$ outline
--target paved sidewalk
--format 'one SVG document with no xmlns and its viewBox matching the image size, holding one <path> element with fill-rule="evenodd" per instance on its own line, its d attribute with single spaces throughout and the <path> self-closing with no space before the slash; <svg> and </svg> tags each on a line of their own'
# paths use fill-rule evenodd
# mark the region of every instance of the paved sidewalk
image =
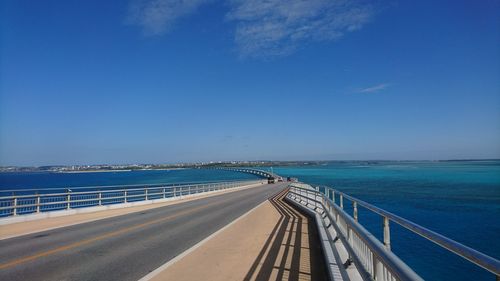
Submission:
<svg viewBox="0 0 500 281">
<path fill-rule="evenodd" d="M 231 280 L 326 280 L 327 276 L 317 232 L 314 221 L 283 201 L 285 191 L 263 203 L 256 209 L 191 252 L 156 275 L 147 277 L 154 281 L 165 280 L 215 280 L 220 281 Z"/>
<path fill-rule="evenodd" d="M 212 192 L 205 194 L 201 193 L 196 196 L 159 203 L 149 204 L 123 208 L 112 209 L 86 213 L 75 214 L 64 216 L 48 218 L 25 222 L 14 223 L 6 225 L 0 225 L 0 240 L 47 230 L 83 223 L 94 221 L 146 210 L 177 204 L 199 199 L 242 190 L 263 185 L 259 184 L 254 184 L 235 188 L 227 189 L 216 192 Z"/>
</svg>

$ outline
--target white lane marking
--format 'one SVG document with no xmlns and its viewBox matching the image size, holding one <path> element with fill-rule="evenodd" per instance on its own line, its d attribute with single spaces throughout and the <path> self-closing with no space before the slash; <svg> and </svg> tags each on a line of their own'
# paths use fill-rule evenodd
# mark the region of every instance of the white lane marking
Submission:
<svg viewBox="0 0 500 281">
<path fill-rule="evenodd" d="M 152 279 L 166 269 L 201 246 L 215 236 L 245 217 L 268 201 L 267 199 L 258 205 L 242 215 L 231 222 L 225 226 L 213 233 L 190 248 L 175 257 L 159 267 L 145 276 L 137 281 L 148 281 Z"/>
</svg>

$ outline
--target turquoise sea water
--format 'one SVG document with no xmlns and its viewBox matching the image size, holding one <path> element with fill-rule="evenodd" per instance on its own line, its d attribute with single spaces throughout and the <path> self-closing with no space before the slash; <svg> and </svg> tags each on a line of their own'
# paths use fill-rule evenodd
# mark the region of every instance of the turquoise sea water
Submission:
<svg viewBox="0 0 500 281">
<path fill-rule="evenodd" d="M 316 185 L 328 185 L 392 212 L 496 258 L 500 258 L 500 161 L 457 162 L 367 162 L 333 163 L 319 166 L 275 167 L 273 171 L 281 175 L 298 177 L 301 181 Z M 253 175 L 218 170 L 188 169 L 186 170 L 117 172 L 111 173 L 0 173 L 0 190 L 16 188 L 39 188 L 58 187 L 62 188 L 84 186 L 127 184 L 143 184 L 255 179 Z M 492 275 L 427 241 L 393 224 L 391 226 L 392 250 L 427 280 L 495 280 Z M 366 228 L 380 238 L 382 234 L 380 218 L 360 209 L 359 220 Z M 352 207 L 347 204 L 346 209 L 351 211 Z"/>
<path fill-rule="evenodd" d="M 332 163 L 320 166 L 275 167 L 274 171 L 281 175 L 298 177 L 300 181 L 316 185 L 330 186 L 392 212 L 498 259 L 500 258 L 500 161 L 453 161 L 451 162 L 370 162 Z M 494 280 L 493 275 L 444 250 L 432 243 L 392 223 L 391 228 L 392 250 L 427 280 Z M 359 221 L 380 239 L 382 235 L 380 218 L 365 210 L 359 210 Z M 352 212 L 352 206 L 347 206 L 348 212 Z"/>
</svg>

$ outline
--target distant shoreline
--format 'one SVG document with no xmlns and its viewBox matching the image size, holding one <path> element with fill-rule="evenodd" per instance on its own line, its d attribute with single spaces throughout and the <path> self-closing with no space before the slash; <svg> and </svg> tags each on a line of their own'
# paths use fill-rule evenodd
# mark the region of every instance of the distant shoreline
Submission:
<svg viewBox="0 0 500 281">
<path fill-rule="evenodd" d="M 252 168 L 257 167 L 275 167 L 298 166 L 312 166 L 319 165 L 323 166 L 328 164 L 341 163 L 381 164 L 386 163 L 393 163 L 397 164 L 410 163 L 430 163 L 471 162 L 500 161 L 500 159 L 459 159 L 437 160 L 385 160 L 381 159 L 363 160 L 319 160 L 285 161 L 262 161 L 229 163 L 225 162 L 205 164 L 180 164 L 176 167 L 153 167 L 146 168 L 147 164 L 139 165 L 123 166 L 123 169 L 109 169 L 111 165 L 104 165 L 99 169 L 100 165 L 90 166 L 76 166 L 76 169 L 81 168 L 83 170 L 71 170 L 71 166 L 48 166 L 34 167 L 0 166 L 0 173 L 18 172 L 37 172 L 60 173 L 87 173 L 110 172 L 121 172 L 144 171 L 162 170 L 166 171 L 171 170 L 210 168 L 235 168 L 248 167 Z"/>
<path fill-rule="evenodd" d="M 177 170 L 188 169 L 186 168 L 164 168 L 160 169 L 132 169 L 112 170 L 90 170 L 70 171 L 54 171 L 50 173 L 99 173 L 118 172 L 122 172 L 141 171 L 145 171 L 164 170 Z"/>
<path fill-rule="evenodd" d="M 71 174 L 76 173 L 98 173 L 115 172 L 128 172 L 133 171 L 129 169 L 127 170 L 91 170 L 73 171 L 49 171 L 52 173 L 67 173 Z"/>
</svg>

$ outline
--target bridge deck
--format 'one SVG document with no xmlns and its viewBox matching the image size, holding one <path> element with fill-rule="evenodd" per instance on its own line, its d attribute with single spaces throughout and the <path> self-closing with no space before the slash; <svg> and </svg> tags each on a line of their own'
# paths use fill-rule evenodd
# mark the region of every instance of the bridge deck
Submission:
<svg viewBox="0 0 500 281">
<path fill-rule="evenodd" d="M 133 206 L 124 208 L 111 209 L 100 211 L 95 211 L 84 213 L 73 214 L 68 216 L 58 216 L 46 218 L 34 221 L 21 222 L 5 225 L 0 225 L 0 240 L 6 239 L 18 236 L 45 231 L 98 220 L 145 211 L 152 209 L 159 208 L 205 198 L 226 193 L 238 191 L 249 188 L 260 186 L 260 184 L 254 184 L 236 188 L 196 194 L 195 196 L 175 199 L 175 200 L 151 204 Z M 136 203 L 143 203 L 140 201 Z"/>
<path fill-rule="evenodd" d="M 188 249 L 278 192 L 283 189 L 284 185 L 269 185 L 268 184 L 191 201 L 94 221 L 16 237 L 8 239 L 0 240 L 0 280 L 105 280 L 136 281 Z M 11 224 L 2 227 L 9 228 Z"/>
<path fill-rule="evenodd" d="M 326 280 L 327 276 L 316 227 L 313 220 L 284 202 L 284 191 L 273 197 L 243 218 L 176 262 L 167 264 L 163 269 L 146 276 L 143 280 L 255 280 Z"/>
</svg>

